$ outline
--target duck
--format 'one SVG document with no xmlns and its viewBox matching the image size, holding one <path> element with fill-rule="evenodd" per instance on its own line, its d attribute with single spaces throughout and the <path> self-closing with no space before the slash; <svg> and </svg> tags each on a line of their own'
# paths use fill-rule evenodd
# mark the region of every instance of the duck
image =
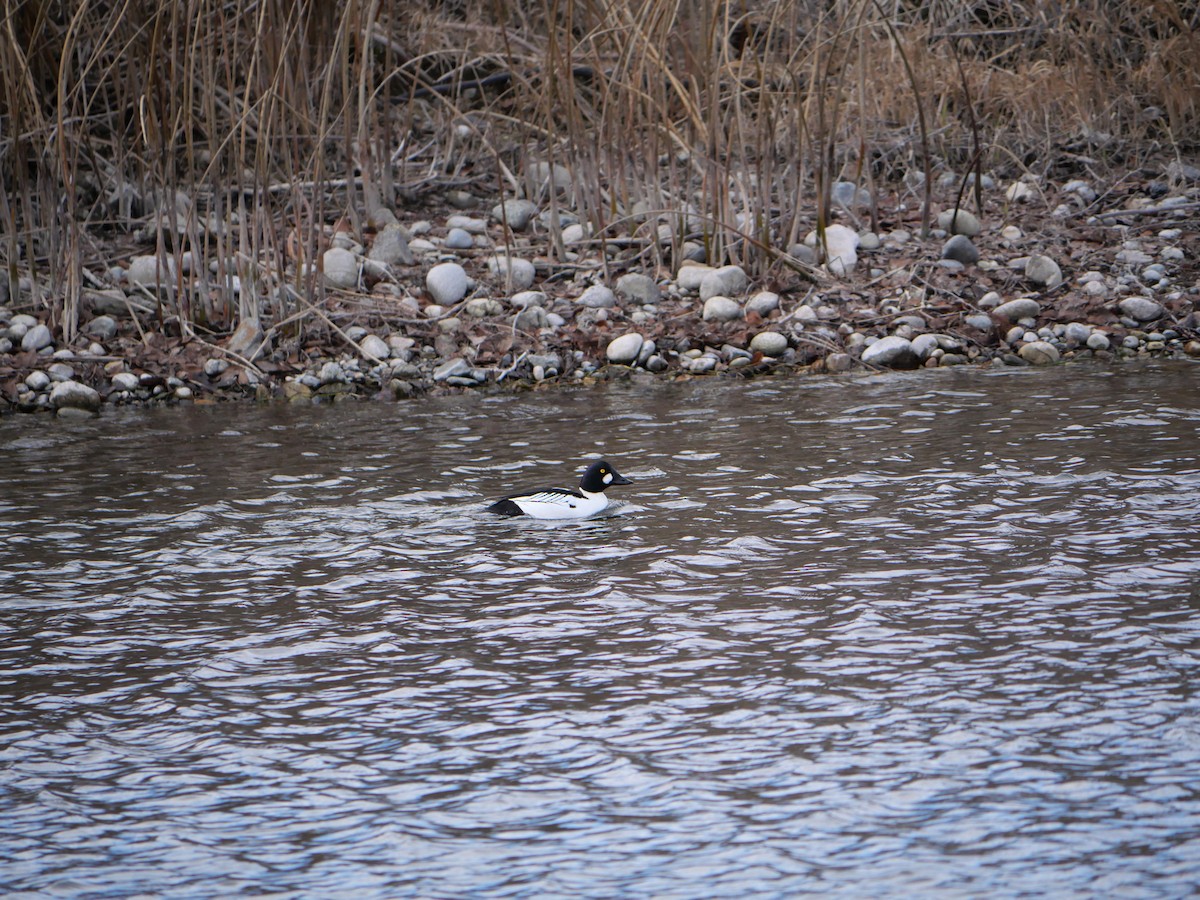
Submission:
<svg viewBox="0 0 1200 900">
<path fill-rule="evenodd" d="M 578 491 L 560 488 L 545 488 L 513 494 L 502 498 L 489 505 L 485 511 L 505 516 L 528 516 L 540 519 L 574 519 L 592 516 L 604 510 L 610 502 L 604 491 L 611 486 L 630 484 L 630 480 L 619 474 L 611 464 L 601 458 L 591 463 L 580 480 Z"/>
</svg>

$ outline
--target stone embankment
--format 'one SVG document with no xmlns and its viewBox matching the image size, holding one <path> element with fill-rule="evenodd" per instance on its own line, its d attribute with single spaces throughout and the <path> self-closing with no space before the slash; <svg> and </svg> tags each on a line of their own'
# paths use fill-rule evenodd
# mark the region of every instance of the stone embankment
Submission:
<svg viewBox="0 0 1200 900">
<path fill-rule="evenodd" d="M 377 213 L 362 243 L 336 232 L 319 265 L 326 301 L 309 321 L 323 338 L 299 345 L 245 326 L 221 338 L 163 333 L 146 310 L 144 297 L 177 278 L 173 265 L 142 255 L 108 271 L 112 286 L 87 293 L 80 337 L 68 346 L 43 313 L 22 306 L 23 295 L 0 297 L 0 411 L 56 410 L 61 415 L 92 415 L 105 404 L 200 402 L 245 396 L 303 401 L 367 396 L 402 397 L 443 389 L 584 382 L 639 370 L 667 377 L 900 369 L 964 365 L 1051 365 L 1065 360 L 1165 356 L 1200 357 L 1196 232 L 1197 172 L 1184 166 L 1169 182 L 1152 182 L 1114 211 L 1096 210 L 1097 192 L 1083 180 L 1056 186 L 1019 181 L 1002 191 L 985 178 L 985 212 L 945 207 L 928 237 L 919 238 L 914 203 L 897 194 L 881 213 L 879 233 L 864 228 L 860 194 L 852 184 L 835 186 L 840 221 L 792 246 L 757 284 L 740 265 L 709 264 L 700 241 L 676 241 L 667 224 L 645 223 L 651 238 L 679 255 L 669 269 L 653 269 L 644 239 L 633 256 L 622 242 L 600 240 L 567 211 L 509 199 L 485 216 L 452 212 L 404 224 L 387 211 Z"/>
</svg>

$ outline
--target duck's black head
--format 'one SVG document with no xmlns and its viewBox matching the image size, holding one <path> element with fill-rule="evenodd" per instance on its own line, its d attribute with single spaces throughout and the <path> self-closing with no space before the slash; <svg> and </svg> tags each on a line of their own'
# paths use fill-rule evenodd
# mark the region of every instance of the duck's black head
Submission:
<svg viewBox="0 0 1200 900">
<path fill-rule="evenodd" d="M 582 477 L 580 483 L 580 488 L 584 491 L 591 493 L 597 493 L 605 491 L 609 486 L 629 484 L 629 480 L 619 474 L 613 466 L 604 460 L 597 460 L 590 465 Z"/>
</svg>

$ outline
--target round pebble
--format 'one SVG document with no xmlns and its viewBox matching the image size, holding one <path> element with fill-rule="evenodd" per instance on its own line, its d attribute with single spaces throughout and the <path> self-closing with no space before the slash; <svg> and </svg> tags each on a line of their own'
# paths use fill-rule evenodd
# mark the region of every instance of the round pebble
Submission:
<svg viewBox="0 0 1200 900">
<path fill-rule="evenodd" d="M 444 246 L 449 249 L 459 250 L 460 249 L 471 249 L 474 245 L 474 240 L 471 234 L 464 229 L 460 228 L 453 228 L 448 231 L 444 242 Z"/>
<path fill-rule="evenodd" d="M 358 263 L 354 254 L 349 250 L 337 247 L 332 247 L 324 252 L 322 259 L 324 276 L 327 283 L 336 288 L 343 289 L 349 289 L 357 286 L 359 271 Z"/>
<path fill-rule="evenodd" d="M 953 235 L 961 235 L 969 237 L 977 235 L 982 231 L 982 225 L 977 217 L 971 212 L 961 209 L 956 210 L 950 209 L 939 213 L 937 220 L 937 227 Z"/>
<path fill-rule="evenodd" d="M 590 286 L 576 299 L 577 303 L 587 308 L 596 309 L 606 309 L 613 308 L 616 304 L 616 297 L 613 291 L 605 285 L 596 284 Z"/>
<path fill-rule="evenodd" d="M 717 295 L 708 298 L 704 303 L 702 317 L 706 321 L 712 321 L 725 322 L 734 320 L 742 316 L 742 309 L 737 302 L 728 297 Z"/>
<path fill-rule="evenodd" d="M 1163 315 L 1164 310 L 1161 304 L 1147 298 L 1135 296 L 1126 298 L 1119 303 L 1118 307 L 1122 313 L 1140 322 L 1147 322 L 1156 320 Z"/>
<path fill-rule="evenodd" d="M 750 342 L 750 350 L 760 352 L 769 357 L 777 357 L 783 354 L 788 348 L 788 340 L 786 336 L 778 332 L 772 331 L 764 331 L 755 335 Z"/>
<path fill-rule="evenodd" d="M 617 364 L 631 364 L 637 360 L 644 343 L 644 337 L 638 333 L 627 333 L 612 340 L 608 345 L 606 351 L 606 356 L 609 362 Z"/>
<path fill-rule="evenodd" d="M 502 256 L 490 257 L 487 264 L 489 271 L 496 277 L 505 279 L 507 289 L 516 292 L 524 291 L 532 286 L 536 273 L 535 266 L 531 261 L 516 257 Z"/>
<path fill-rule="evenodd" d="M 465 296 L 468 289 L 469 282 L 465 271 L 461 265 L 451 262 L 447 262 L 436 265 L 430 269 L 426 276 L 426 287 L 436 304 L 444 306 L 452 305 L 460 301 Z"/>
</svg>

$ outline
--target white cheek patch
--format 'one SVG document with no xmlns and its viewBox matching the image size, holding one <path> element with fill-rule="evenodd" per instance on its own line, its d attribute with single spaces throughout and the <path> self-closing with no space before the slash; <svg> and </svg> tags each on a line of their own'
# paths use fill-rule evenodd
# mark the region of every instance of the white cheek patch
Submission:
<svg viewBox="0 0 1200 900">
<path fill-rule="evenodd" d="M 613 477 L 611 473 L 607 473 L 602 477 L 603 482 L 607 485 L 611 483 Z"/>
</svg>

